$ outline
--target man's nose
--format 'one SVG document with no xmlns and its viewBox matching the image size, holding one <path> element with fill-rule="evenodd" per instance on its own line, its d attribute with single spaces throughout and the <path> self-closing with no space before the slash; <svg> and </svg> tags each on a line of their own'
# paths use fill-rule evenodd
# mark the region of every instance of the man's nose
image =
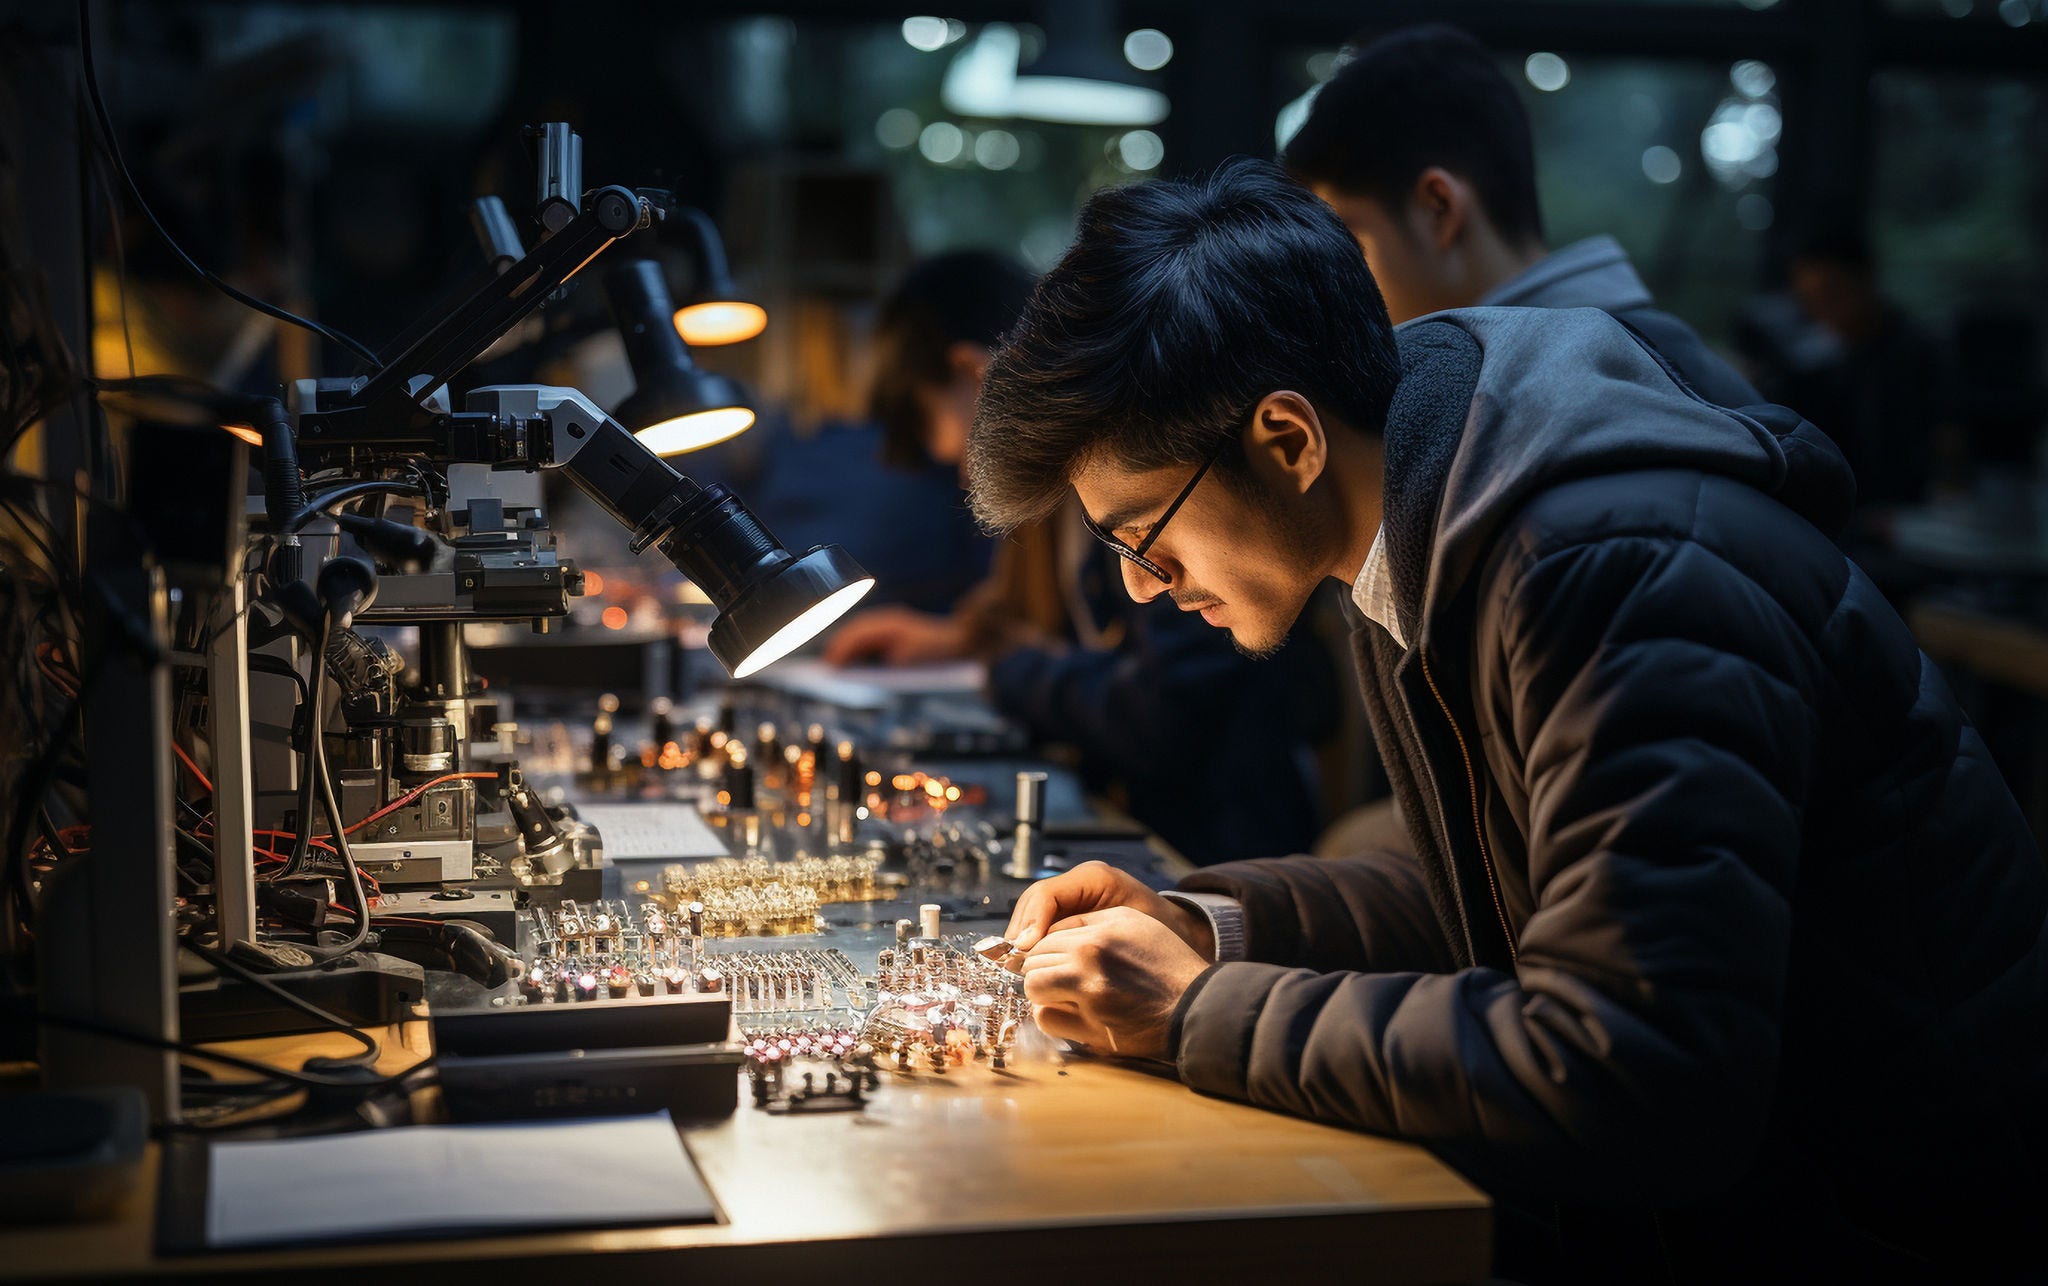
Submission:
<svg viewBox="0 0 2048 1286">
<path fill-rule="evenodd" d="M 1134 601 L 1141 604 L 1148 603 L 1164 592 L 1169 586 L 1142 567 L 1127 559 L 1120 559 L 1120 563 L 1126 590 Z"/>
</svg>

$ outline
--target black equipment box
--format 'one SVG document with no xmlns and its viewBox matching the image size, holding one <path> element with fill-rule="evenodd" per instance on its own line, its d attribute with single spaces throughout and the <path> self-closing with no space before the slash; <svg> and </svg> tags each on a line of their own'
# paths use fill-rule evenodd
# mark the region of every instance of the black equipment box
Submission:
<svg viewBox="0 0 2048 1286">
<path fill-rule="evenodd" d="M 454 1120 L 514 1119 L 563 1115 L 625 1114 L 667 1108 L 678 1121 L 715 1119 L 735 1112 L 744 1048 L 731 1041 L 732 997 L 723 991 L 691 994 L 468 1009 L 432 1015 L 431 1023 L 444 1104 Z"/>
</svg>

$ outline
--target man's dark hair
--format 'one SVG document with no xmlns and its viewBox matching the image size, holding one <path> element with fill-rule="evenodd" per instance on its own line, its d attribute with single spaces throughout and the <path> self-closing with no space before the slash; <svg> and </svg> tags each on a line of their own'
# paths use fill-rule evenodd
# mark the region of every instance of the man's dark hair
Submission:
<svg viewBox="0 0 2048 1286">
<path fill-rule="evenodd" d="M 1495 229 L 1508 241 L 1542 238 L 1531 127 L 1518 93 L 1485 47 L 1465 32 L 1437 23 L 1401 29 L 1358 48 L 1315 98 L 1307 120 L 1286 147 L 1281 162 L 1303 182 L 1373 199 L 1398 213 L 1419 174 L 1434 165 L 1455 173 L 1471 184 Z"/>
<path fill-rule="evenodd" d="M 1147 182 L 1099 192 L 1083 207 L 1075 243 L 1039 284 L 1019 322 L 987 372 L 966 454 L 971 502 L 984 527 L 998 532 L 1044 517 L 1061 504 L 1075 471 L 1100 450 L 1134 471 L 1200 462 L 1224 435 L 1239 434 L 1261 398 L 1283 388 L 1303 394 L 1318 411 L 1363 431 L 1379 433 L 1399 373 L 1388 313 L 1355 242 L 1329 207 L 1270 163 L 1238 159 L 1200 180 Z M 1216 468 L 1241 483 L 1247 468 L 1241 451 L 1225 450 Z"/>
<path fill-rule="evenodd" d="M 907 468 L 931 463 L 924 445 L 926 417 L 918 396 L 919 388 L 944 388 L 955 378 L 949 351 L 955 343 L 970 342 L 993 350 L 1021 313 L 1036 279 L 1023 265 L 998 253 L 966 250 L 931 257 L 913 265 L 882 302 L 875 329 L 876 357 L 869 401 L 871 416 L 883 426 L 882 452 L 885 462 Z"/>
</svg>

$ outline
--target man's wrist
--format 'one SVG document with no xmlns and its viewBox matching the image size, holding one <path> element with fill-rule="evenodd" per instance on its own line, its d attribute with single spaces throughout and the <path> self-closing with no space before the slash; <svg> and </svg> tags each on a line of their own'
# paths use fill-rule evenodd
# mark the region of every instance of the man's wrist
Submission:
<svg viewBox="0 0 2048 1286">
<path fill-rule="evenodd" d="M 1235 899 L 1224 895 L 1196 892 L 1168 891 L 1161 896 L 1181 909 L 1190 925 L 1199 925 L 1197 932 L 1203 941 L 1190 937 L 1189 942 L 1207 959 L 1218 963 L 1246 959 L 1242 905 Z"/>
<path fill-rule="evenodd" d="M 1216 947 L 1214 931 L 1207 916 L 1199 910 L 1169 898 L 1169 905 L 1173 906 L 1178 918 L 1175 932 L 1206 962 L 1214 962 Z"/>
</svg>

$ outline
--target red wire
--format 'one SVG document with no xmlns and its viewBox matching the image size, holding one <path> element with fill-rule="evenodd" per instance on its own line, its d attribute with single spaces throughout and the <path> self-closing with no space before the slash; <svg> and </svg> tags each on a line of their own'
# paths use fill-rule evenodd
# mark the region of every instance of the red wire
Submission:
<svg viewBox="0 0 2048 1286">
<path fill-rule="evenodd" d="M 479 780 L 494 779 L 498 774 L 487 772 L 461 772 L 441 776 L 431 780 L 345 828 L 345 833 L 352 834 L 371 823 L 406 805 L 434 787 L 449 781 L 466 779 Z M 257 835 L 281 836 L 296 839 L 296 833 L 272 829 L 257 829 L 253 833 Z M 315 835 L 309 841 L 332 851 L 332 835 Z"/>
<path fill-rule="evenodd" d="M 411 802 L 430 789 L 445 782 L 464 779 L 479 780 L 494 779 L 498 774 L 489 772 L 463 772 L 444 775 L 433 779 L 344 829 L 350 834 Z"/>
<path fill-rule="evenodd" d="M 182 747 L 173 740 L 172 749 L 179 759 L 195 778 L 210 794 L 214 793 L 214 788 L 212 783 Z"/>
<path fill-rule="evenodd" d="M 289 839 L 296 840 L 297 836 L 295 832 L 270 829 L 255 829 L 252 834 L 257 835 L 279 836 Z M 310 842 L 330 852 L 334 850 L 325 837 L 316 836 L 311 838 Z"/>
</svg>

